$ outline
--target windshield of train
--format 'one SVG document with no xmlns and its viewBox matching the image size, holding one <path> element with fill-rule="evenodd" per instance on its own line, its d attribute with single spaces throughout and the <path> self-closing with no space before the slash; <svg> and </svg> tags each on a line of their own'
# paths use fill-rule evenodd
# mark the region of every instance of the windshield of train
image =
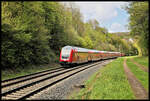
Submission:
<svg viewBox="0 0 150 101">
<path fill-rule="evenodd" d="M 63 48 L 62 51 L 62 58 L 64 59 L 68 59 L 71 51 L 71 47 L 65 47 L 67 48 Z"/>
</svg>

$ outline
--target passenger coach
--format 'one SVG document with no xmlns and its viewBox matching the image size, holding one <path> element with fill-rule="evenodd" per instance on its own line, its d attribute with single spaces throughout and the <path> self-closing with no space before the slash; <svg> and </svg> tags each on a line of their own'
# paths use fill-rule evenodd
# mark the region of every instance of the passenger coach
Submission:
<svg viewBox="0 0 150 101">
<path fill-rule="evenodd" d="M 62 66 L 67 65 L 75 64 L 80 63 L 82 63 L 90 61 L 94 61 L 102 59 L 114 58 L 117 57 L 124 56 L 124 54 L 119 52 L 115 52 L 101 51 L 89 49 L 77 47 L 71 46 L 66 46 L 61 49 L 60 58 L 60 63 Z"/>
</svg>

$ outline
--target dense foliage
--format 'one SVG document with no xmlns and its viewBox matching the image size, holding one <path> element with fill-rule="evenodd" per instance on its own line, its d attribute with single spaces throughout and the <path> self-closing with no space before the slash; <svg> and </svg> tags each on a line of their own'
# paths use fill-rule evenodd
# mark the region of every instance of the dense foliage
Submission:
<svg viewBox="0 0 150 101">
<path fill-rule="evenodd" d="M 135 49 L 133 47 L 131 43 L 130 44 L 124 40 L 123 40 L 118 36 L 114 34 L 109 34 L 106 28 L 100 27 L 98 21 L 93 19 L 88 22 L 84 23 L 82 16 L 79 9 L 72 4 L 70 6 L 66 6 L 63 4 L 56 2 L 27 2 L 25 1 L 19 2 L 1 2 L 2 10 L 2 23 L 1 21 L 2 31 L 1 35 L 2 37 L 1 54 L 2 59 L 1 63 L 3 68 L 9 67 L 23 67 L 27 65 L 34 64 L 43 64 L 53 62 L 58 62 L 59 56 L 60 51 L 63 46 L 67 45 L 78 46 L 93 49 L 111 51 L 118 51 L 126 53 L 130 52 L 134 53 Z"/>
<path fill-rule="evenodd" d="M 129 18 L 130 24 L 129 22 L 129 27 L 131 31 L 132 32 L 130 32 L 132 36 L 134 36 L 135 39 L 137 43 L 136 47 L 138 48 L 139 54 L 140 55 L 148 55 L 148 51 L 149 45 L 148 46 L 149 34 L 149 29 L 148 31 L 149 27 L 148 25 L 149 21 L 149 11 L 148 2 L 144 1 L 146 2 L 131 2 L 126 8 L 126 9 L 130 15 L 130 20 Z"/>
</svg>

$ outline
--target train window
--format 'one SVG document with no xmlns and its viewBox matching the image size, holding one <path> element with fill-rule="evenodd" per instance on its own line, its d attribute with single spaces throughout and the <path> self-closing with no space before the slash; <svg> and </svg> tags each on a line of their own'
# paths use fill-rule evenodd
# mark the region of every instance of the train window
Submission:
<svg viewBox="0 0 150 101">
<path fill-rule="evenodd" d="M 69 56 L 62 56 L 63 59 L 68 59 Z"/>
<path fill-rule="evenodd" d="M 63 49 L 62 50 L 62 58 L 64 59 L 68 59 L 71 51 L 71 48 L 65 48 Z"/>
</svg>

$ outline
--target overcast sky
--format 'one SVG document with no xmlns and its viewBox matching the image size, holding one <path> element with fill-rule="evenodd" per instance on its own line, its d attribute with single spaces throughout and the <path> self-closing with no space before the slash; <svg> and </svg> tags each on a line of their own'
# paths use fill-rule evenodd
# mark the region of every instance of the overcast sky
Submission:
<svg viewBox="0 0 150 101">
<path fill-rule="evenodd" d="M 105 27 L 107 28 L 109 32 L 127 32 L 128 30 L 126 26 L 128 23 L 129 15 L 123 8 L 122 10 L 122 6 L 126 5 L 129 3 L 127 2 L 120 2 L 122 1 L 118 2 L 89 2 L 85 1 L 87 2 L 72 2 L 74 3 L 80 8 L 80 12 L 81 12 L 83 16 L 84 22 L 88 21 L 90 19 L 95 19 L 99 22 L 101 27 Z M 64 2 L 67 3 L 69 2 Z"/>
</svg>

